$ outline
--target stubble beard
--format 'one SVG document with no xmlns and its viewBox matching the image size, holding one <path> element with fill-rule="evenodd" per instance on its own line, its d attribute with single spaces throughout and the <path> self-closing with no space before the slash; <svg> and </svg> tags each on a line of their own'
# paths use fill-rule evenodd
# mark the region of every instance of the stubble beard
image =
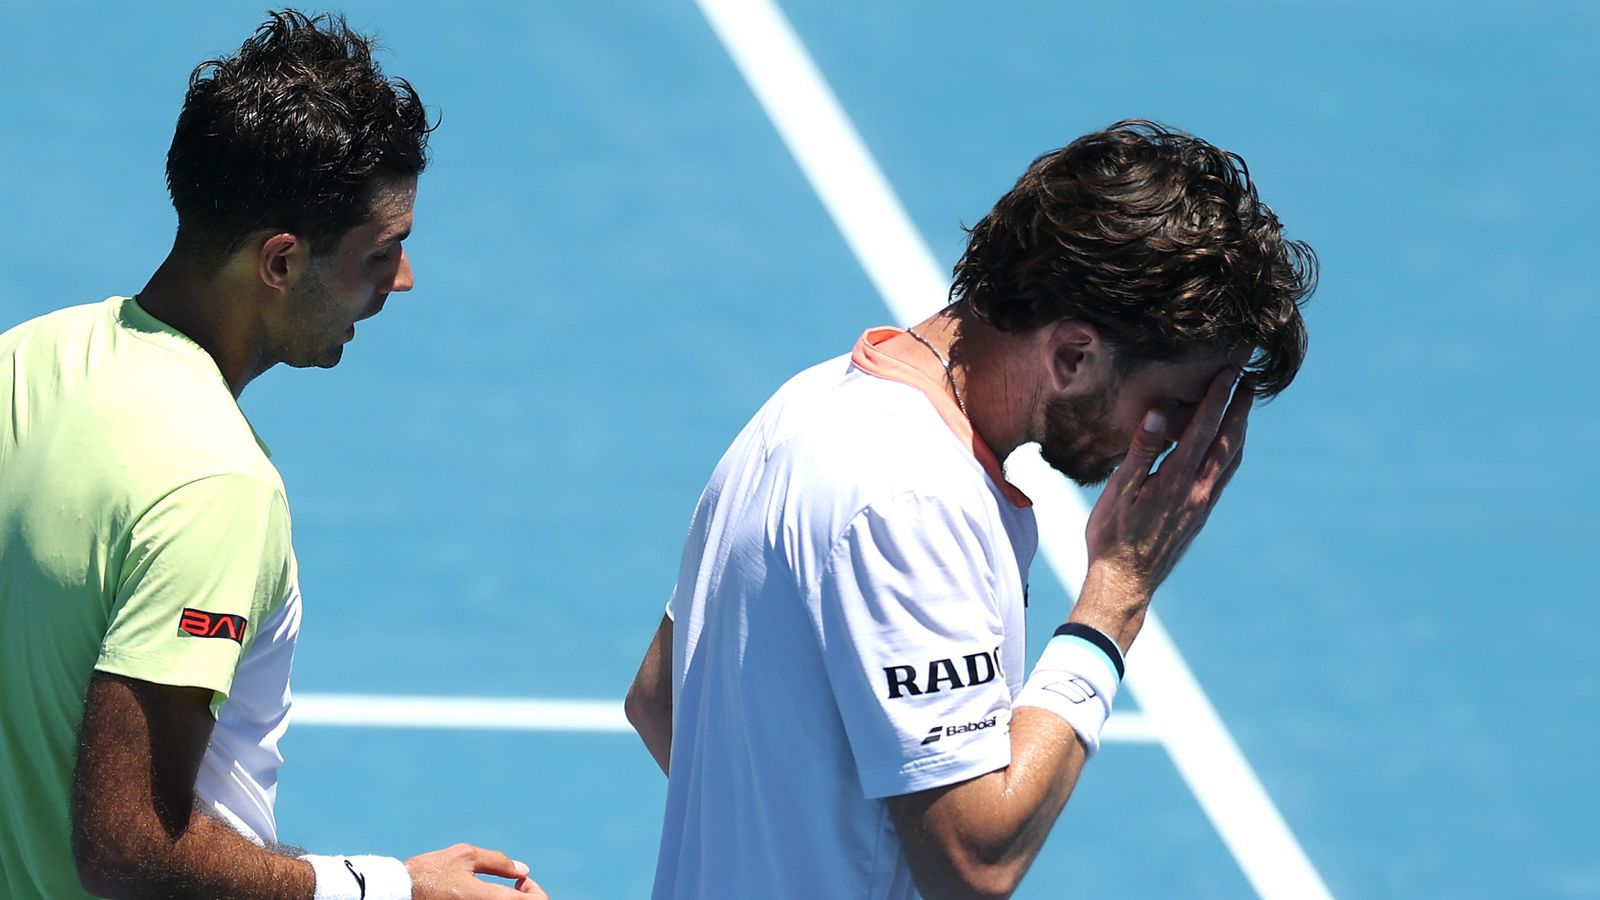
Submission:
<svg viewBox="0 0 1600 900">
<path fill-rule="evenodd" d="M 343 334 L 349 323 L 341 325 L 338 319 L 337 295 L 332 277 L 321 265 L 313 264 L 295 287 L 290 298 L 290 334 L 281 358 L 284 363 L 297 368 L 317 367 L 332 368 L 341 361 L 343 350 Z"/>
<path fill-rule="evenodd" d="M 1051 401 L 1046 408 L 1043 437 L 1040 442 L 1040 455 L 1047 463 L 1080 486 L 1093 487 L 1106 483 L 1115 470 L 1121 456 L 1106 448 L 1110 407 L 1109 389 L 1088 396 L 1061 398 Z"/>
</svg>

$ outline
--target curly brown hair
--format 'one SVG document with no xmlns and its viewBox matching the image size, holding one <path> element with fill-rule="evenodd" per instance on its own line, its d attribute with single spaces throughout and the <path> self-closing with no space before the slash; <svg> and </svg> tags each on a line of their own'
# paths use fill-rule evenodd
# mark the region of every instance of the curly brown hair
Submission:
<svg viewBox="0 0 1600 900">
<path fill-rule="evenodd" d="M 1093 323 L 1118 353 L 1119 367 L 1247 346 L 1254 348 L 1246 371 L 1255 375 L 1255 393 L 1271 398 L 1287 387 L 1300 368 L 1307 348 L 1307 332 L 1300 308 L 1315 288 L 1319 263 L 1306 243 L 1284 239 L 1279 219 L 1259 198 L 1242 158 L 1185 133 L 1147 120 L 1125 120 L 1037 158 L 992 211 L 970 229 L 967 249 L 955 267 L 951 302 L 966 302 L 979 317 L 1000 330 L 1020 333 L 1069 316 Z"/>
</svg>

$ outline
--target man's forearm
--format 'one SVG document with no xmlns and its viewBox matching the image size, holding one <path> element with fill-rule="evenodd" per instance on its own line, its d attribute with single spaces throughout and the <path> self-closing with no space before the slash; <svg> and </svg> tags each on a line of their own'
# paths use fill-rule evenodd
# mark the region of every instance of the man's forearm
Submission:
<svg viewBox="0 0 1600 900">
<path fill-rule="evenodd" d="M 103 897 L 132 900 L 147 898 L 195 898 L 236 897 L 245 900 L 311 900 L 316 884 L 311 866 L 304 861 L 259 847 L 220 821 L 196 812 L 181 836 L 175 841 L 147 834 L 137 837 L 125 834 L 112 841 L 101 841 L 98 851 L 86 845 L 78 850 L 80 880 L 89 891 Z"/>
<path fill-rule="evenodd" d="M 238 897 L 250 900 L 308 900 L 314 892 L 314 876 L 308 863 L 263 849 L 218 820 L 199 813 L 194 807 L 192 784 L 210 730 L 209 691 L 161 687 L 98 673 L 91 683 L 86 699 L 74 785 L 72 824 L 74 853 L 80 880 L 91 892 L 109 897 Z M 162 741 L 162 748 L 153 750 L 152 741 Z"/>
<path fill-rule="evenodd" d="M 196 811 L 192 786 L 213 727 L 209 690 L 160 685 L 97 672 L 87 691 L 74 773 L 71 817 L 74 855 L 79 879 L 90 892 L 113 898 L 242 898 L 246 900 L 311 900 L 319 872 L 365 897 L 472 898 L 546 896 L 528 876 L 528 867 L 499 852 L 463 843 L 402 861 L 385 857 L 315 857 L 319 865 L 260 847 L 225 823 Z M 515 880 L 515 888 L 486 883 L 475 876 L 484 874 Z"/>
<path fill-rule="evenodd" d="M 1014 711 L 1011 721 L 1012 762 L 1006 768 L 945 789 L 892 798 L 890 808 L 918 886 L 929 900 L 1007 895 L 1012 890 L 1035 859 L 1072 791 L 1088 755 L 1072 727 L 1049 711 L 1024 706 Z"/>
<path fill-rule="evenodd" d="M 1006 768 L 952 787 L 894 799 L 890 805 L 918 883 L 928 897 L 986 897 L 1010 895 L 1036 857 L 1071 793 L 1086 761 L 1098 746 L 1100 732 L 1110 712 L 1123 671 L 1122 650 L 1102 632 L 1079 621 L 1077 609 L 1045 649 L 1022 691 L 1013 698 L 1009 730 L 1010 762 Z M 1102 587 L 1096 600 L 1114 601 L 1115 587 Z M 1118 621 L 1132 623 L 1121 632 L 1130 640 L 1138 622 L 1120 615 Z"/>
<path fill-rule="evenodd" d="M 995 852 L 996 858 L 1009 858 L 1024 872 L 1037 855 L 1068 800 L 1088 758 L 1084 747 L 1075 731 L 1058 717 L 1038 708 L 1024 707 L 1013 710 L 1012 722 L 1012 763 L 1004 771 L 1005 781 L 999 792 L 1010 821 L 1003 822 L 1002 842 L 997 841 Z"/>
</svg>

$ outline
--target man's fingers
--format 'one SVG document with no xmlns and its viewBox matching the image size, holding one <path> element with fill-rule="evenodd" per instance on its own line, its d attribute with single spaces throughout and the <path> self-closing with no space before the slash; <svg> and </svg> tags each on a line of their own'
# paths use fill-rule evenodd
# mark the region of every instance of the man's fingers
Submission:
<svg viewBox="0 0 1600 900">
<path fill-rule="evenodd" d="M 470 896 L 475 900 L 526 900 L 530 897 L 540 900 L 549 900 L 549 895 L 535 882 L 523 876 L 512 887 L 484 882 L 476 882 L 481 889 Z"/>
<path fill-rule="evenodd" d="M 420 900 L 433 900 L 440 897 L 457 897 L 466 900 L 525 899 L 530 895 L 548 900 L 547 895 L 530 879 L 528 866 L 500 852 L 459 842 L 451 847 L 410 858 L 405 864 L 412 877 L 412 896 Z M 513 880 L 514 886 L 490 883 L 479 879 L 476 875 L 491 875 Z"/>
<path fill-rule="evenodd" d="M 1217 469 L 1226 469 L 1242 449 L 1248 424 L 1248 419 L 1254 404 L 1253 379 L 1248 376 L 1240 380 L 1206 457 L 1208 463 L 1213 463 Z"/>
<path fill-rule="evenodd" d="M 1165 436 L 1167 424 L 1166 417 L 1159 411 L 1153 409 L 1147 412 L 1132 440 L 1128 451 L 1107 485 L 1106 493 L 1121 497 L 1136 492 L 1148 476 L 1155 461 L 1169 446 Z"/>
<path fill-rule="evenodd" d="M 1247 376 L 1239 379 L 1219 430 L 1219 434 L 1230 435 L 1236 433 L 1242 437 L 1247 425 L 1249 416 L 1253 408 L 1255 399 L 1254 388 L 1257 382 L 1255 376 Z"/>
<path fill-rule="evenodd" d="M 549 900 L 548 895 L 535 883 L 523 877 L 514 887 L 479 881 L 474 882 L 471 890 L 459 895 L 469 900 L 527 900 L 531 896 L 539 900 Z"/>
<path fill-rule="evenodd" d="M 1229 407 L 1229 397 L 1240 370 L 1233 366 L 1226 366 L 1215 376 L 1205 396 L 1178 442 L 1178 446 L 1169 457 L 1168 463 L 1183 466 L 1192 472 L 1198 470 L 1210 449 L 1225 414 Z"/>
<path fill-rule="evenodd" d="M 1210 493 L 1210 503 L 1213 508 L 1242 463 L 1243 455 L 1242 449 L 1233 454 L 1231 460 L 1224 469 Z"/>
<path fill-rule="evenodd" d="M 515 891 L 524 895 L 530 895 L 539 900 L 548 900 L 548 894 L 535 882 L 530 878 L 525 877 L 517 881 L 514 887 Z"/>
<path fill-rule="evenodd" d="M 529 874 L 529 867 L 522 862 L 513 860 L 501 852 L 469 845 L 470 851 L 469 857 L 475 873 L 493 875 L 510 879 L 523 878 Z"/>
</svg>

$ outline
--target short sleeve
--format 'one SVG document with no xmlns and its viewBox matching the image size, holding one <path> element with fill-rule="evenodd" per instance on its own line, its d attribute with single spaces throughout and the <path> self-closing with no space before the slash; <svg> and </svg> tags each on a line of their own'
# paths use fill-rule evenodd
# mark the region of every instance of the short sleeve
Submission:
<svg viewBox="0 0 1600 900">
<path fill-rule="evenodd" d="M 214 692 L 213 714 L 229 693 L 238 663 L 260 627 L 290 593 L 294 575 L 288 510 L 280 488 L 261 479 L 242 475 L 219 475 L 191 482 L 166 495 L 141 516 L 133 527 L 118 592 L 95 669 L 164 685 L 208 688 Z"/>
<path fill-rule="evenodd" d="M 997 604 L 990 539 L 965 511 L 934 498 L 905 494 L 856 514 L 836 543 L 815 593 L 824 660 L 866 797 L 875 798 L 910 793 L 958 782 L 1009 766 L 1010 693 L 1002 667 L 1003 622 Z"/>
</svg>

